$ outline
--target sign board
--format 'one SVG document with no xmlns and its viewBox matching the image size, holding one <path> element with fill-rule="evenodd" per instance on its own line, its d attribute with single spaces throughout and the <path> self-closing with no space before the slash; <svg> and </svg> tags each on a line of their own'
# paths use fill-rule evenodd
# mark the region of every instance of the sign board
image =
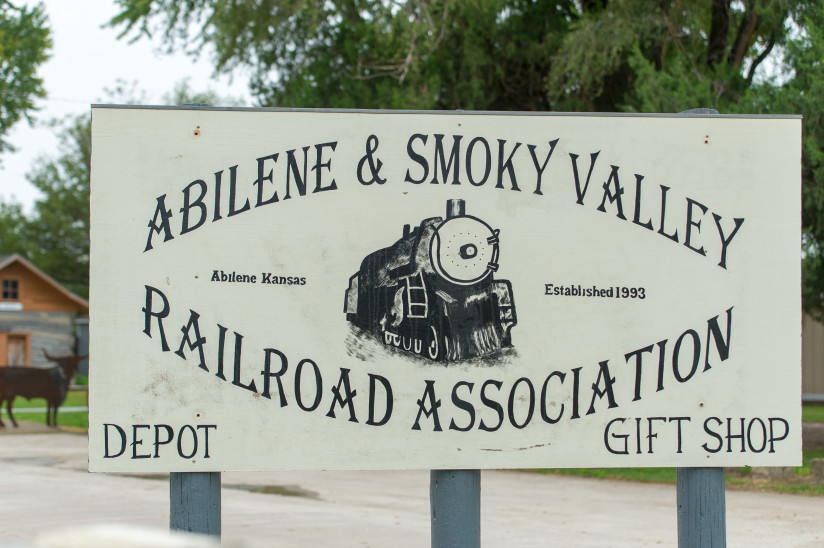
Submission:
<svg viewBox="0 0 824 548">
<path fill-rule="evenodd" d="M 229 470 L 793 465 L 800 463 L 800 118 L 663 115 L 582 115 L 109 107 L 92 110 L 91 353 L 90 469 L 94 471 L 225 471 Z"/>
</svg>

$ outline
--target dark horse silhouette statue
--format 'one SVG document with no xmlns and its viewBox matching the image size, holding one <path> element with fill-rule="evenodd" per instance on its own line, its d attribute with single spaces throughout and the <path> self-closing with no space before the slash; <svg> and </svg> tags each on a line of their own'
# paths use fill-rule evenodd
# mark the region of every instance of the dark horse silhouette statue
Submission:
<svg viewBox="0 0 824 548">
<path fill-rule="evenodd" d="M 17 366 L 0 367 L 0 409 L 4 400 L 9 417 L 14 427 L 18 426 L 12 412 L 13 402 L 16 396 L 21 396 L 29 400 L 33 398 L 44 398 L 47 404 L 46 425 L 53 427 L 57 427 L 57 409 L 65 401 L 68 391 L 70 382 L 80 361 L 88 357 L 74 355 L 58 357 L 51 356 L 44 350 L 45 358 L 57 364 L 46 368 Z M 4 423 L 0 419 L 0 427 L 5 427 Z"/>
</svg>

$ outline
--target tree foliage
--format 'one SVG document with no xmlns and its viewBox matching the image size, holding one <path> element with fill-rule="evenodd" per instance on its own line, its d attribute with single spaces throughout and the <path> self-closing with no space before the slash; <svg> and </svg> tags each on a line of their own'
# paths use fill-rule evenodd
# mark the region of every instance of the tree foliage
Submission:
<svg viewBox="0 0 824 548">
<path fill-rule="evenodd" d="M 805 309 L 824 318 L 824 113 L 824 7 L 821 0 L 477 0 L 194 0 L 117 0 L 121 11 L 110 23 L 132 39 L 159 34 L 171 49 L 180 48 L 194 53 L 212 48 L 216 70 L 230 72 L 241 66 L 253 73 L 250 88 L 261 106 L 576 111 L 675 112 L 697 107 L 712 107 L 723 113 L 774 113 L 803 114 L 803 292 Z"/>
<path fill-rule="evenodd" d="M 0 0 L 0 153 L 12 149 L 4 137 L 15 123 L 24 118 L 29 119 L 29 113 L 35 109 L 34 99 L 45 96 L 42 79 L 37 76 L 37 70 L 42 63 L 46 61 L 51 44 L 46 18 L 42 4 L 18 7 L 6 0 Z"/>
<path fill-rule="evenodd" d="M 58 157 L 38 157 L 28 176 L 29 180 L 44 196 L 35 202 L 32 219 L 22 219 L 19 228 L 22 243 L 18 247 L 29 260 L 74 292 L 84 297 L 88 297 L 89 240 L 89 190 L 91 151 L 90 118 L 82 115 L 68 120 L 61 128 L 61 145 Z"/>
<path fill-rule="evenodd" d="M 145 36 L 161 37 L 169 48 L 192 52 L 213 51 L 216 71 L 251 73 L 250 89 L 260 106 L 307 107 L 574 111 L 675 112 L 696 107 L 712 107 L 724 113 L 803 113 L 803 214 L 804 306 L 821 317 L 824 297 L 824 131 L 821 116 L 824 99 L 824 7 L 821 0 L 477 0 L 191 0 L 116 0 L 121 12 L 109 23 L 133 41 Z M 67 167 L 43 167 L 34 176 L 58 196 L 63 190 L 53 182 Z M 21 213 L 7 204 L 0 209 L 0 223 Z"/>
<path fill-rule="evenodd" d="M 50 122 L 60 136 L 60 147 L 56 155 L 38 157 L 26 177 L 41 192 L 42 198 L 36 200 L 31 214 L 25 214 L 19 204 L 12 202 L 0 204 L 0 254 L 20 253 L 71 291 L 84 297 L 88 297 L 90 239 L 89 235 L 90 219 L 89 207 L 91 151 L 91 119 L 88 113 Z M 230 97 L 222 97 L 211 90 L 193 92 L 187 80 L 178 83 L 174 90 L 163 99 L 170 104 L 201 103 L 225 106 L 240 106 L 240 101 Z M 145 97 L 130 83 L 118 82 L 116 88 L 106 92 L 114 103 L 145 103 Z"/>
</svg>

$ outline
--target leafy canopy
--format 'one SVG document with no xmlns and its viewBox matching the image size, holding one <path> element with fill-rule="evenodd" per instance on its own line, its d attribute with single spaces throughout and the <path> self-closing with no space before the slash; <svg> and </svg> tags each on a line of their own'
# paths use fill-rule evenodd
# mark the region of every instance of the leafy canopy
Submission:
<svg viewBox="0 0 824 548">
<path fill-rule="evenodd" d="M 52 44 L 44 10 L 42 4 L 18 7 L 7 0 L 0 0 L 0 153 L 11 150 L 11 146 L 5 138 L 12 126 L 22 119 L 29 119 L 29 113 L 35 109 L 34 99 L 46 96 L 41 79 L 37 75 L 37 68 L 48 59 L 48 52 Z"/>
<path fill-rule="evenodd" d="M 167 0 L 116 0 L 120 10 L 110 23 L 126 38 L 160 37 L 170 50 L 184 50 L 195 56 L 210 50 L 217 71 L 250 74 L 250 89 L 260 106 L 305 107 L 574 111 L 674 112 L 697 107 L 712 107 L 724 113 L 803 113 L 803 247 L 805 308 L 821 317 L 824 306 L 824 134 L 821 117 L 824 105 L 824 7 L 821 0 L 477 0 Z M 33 176 L 58 196 L 63 190 L 53 179 L 69 175 L 68 167 L 43 167 Z M 13 205 L 0 205 L 0 227 L 22 213 Z M 79 163 L 81 157 L 72 151 L 65 157 Z"/>
<path fill-rule="evenodd" d="M 803 113 L 803 293 L 805 309 L 824 318 L 824 132 L 821 119 L 824 108 L 824 7 L 821 0 L 472 0 L 187 0 L 117 0 L 121 12 L 109 23 L 132 39 L 160 35 L 170 49 L 183 49 L 194 54 L 211 49 L 217 71 L 230 72 L 240 67 L 253 73 L 249 86 L 261 106 L 574 111 L 674 112 L 708 106 L 724 113 Z"/>
<path fill-rule="evenodd" d="M 0 254 L 20 253 L 74 293 L 88 298 L 90 239 L 89 235 L 90 217 L 89 204 L 91 148 L 91 119 L 89 113 L 51 122 L 60 137 L 60 147 L 56 155 L 38 157 L 26 177 L 41 192 L 42 197 L 35 202 L 32 213 L 26 216 L 19 203 L 0 203 Z M 178 82 L 174 90 L 163 99 L 169 104 L 198 103 L 239 107 L 238 99 L 222 97 L 210 90 L 197 93 L 191 90 L 188 80 Z M 121 103 L 141 103 L 147 100 L 132 84 L 119 82 L 114 90 L 106 90 L 111 101 Z"/>
</svg>

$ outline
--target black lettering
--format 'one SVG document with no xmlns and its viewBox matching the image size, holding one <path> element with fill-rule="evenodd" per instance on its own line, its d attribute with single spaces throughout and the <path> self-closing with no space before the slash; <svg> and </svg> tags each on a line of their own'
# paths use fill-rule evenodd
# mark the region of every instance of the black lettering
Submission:
<svg viewBox="0 0 824 548">
<path fill-rule="evenodd" d="M 331 406 L 326 416 L 335 418 L 335 407 L 338 403 L 341 408 L 348 407 L 349 413 L 349 422 L 358 422 L 356 416 L 353 402 L 353 398 L 357 395 L 357 390 L 351 390 L 349 375 L 349 369 L 345 368 L 340 368 L 341 372 L 338 385 L 331 389 L 334 396 Z M 344 395 L 342 396 L 340 390 L 342 386 L 344 389 Z"/>
<path fill-rule="evenodd" d="M 482 385 L 481 394 L 481 400 L 484 405 L 495 410 L 498 416 L 498 423 L 494 426 L 490 427 L 481 419 L 479 426 L 479 429 L 492 432 L 498 430 L 503 423 L 504 417 L 504 411 L 502 406 L 497 402 L 487 397 L 486 392 L 487 387 L 491 385 L 500 390 L 503 382 L 495 380 L 488 380 Z"/>
<path fill-rule="evenodd" d="M 131 459 L 140 459 L 151 458 L 151 454 L 137 454 L 137 446 L 143 444 L 143 440 L 138 440 L 138 429 L 149 429 L 152 427 L 149 425 L 133 425 L 133 440 L 130 445 L 132 448 L 132 455 Z"/>
<path fill-rule="evenodd" d="M 368 419 L 366 424 L 372 426 L 381 426 L 387 423 L 391 416 L 393 408 L 393 396 L 391 386 L 388 380 L 382 376 L 369 373 L 370 380 L 369 391 L 369 408 Z M 385 409 L 383 417 L 377 421 L 375 419 L 375 405 L 376 381 L 383 385 L 385 400 Z"/>
<path fill-rule="evenodd" d="M 263 376 L 263 390 L 261 395 L 267 399 L 271 399 L 270 390 L 270 380 L 273 376 L 275 378 L 280 399 L 280 407 L 286 407 L 287 403 L 281 377 L 284 375 L 288 368 L 288 360 L 284 353 L 276 349 L 270 348 L 264 348 L 265 355 L 264 368 L 261 372 Z M 275 373 L 271 373 L 271 358 L 272 354 L 276 354 L 280 359 L 280 369 Z M 296 371 L 295 384 L 296 382 L 296 397 L 300 397 L 297 388 L 299 381 L 299 376 Z"/>
<path fill-rule="evenodd" d="M 179 348 L 175 353 L 185 360 L 186 357 L 183 351 L 184 346 L 188 345 L 189 350 L 198 350 L 200 362 L 197 366 L 208 372 L 208 368 L 205 364 L 205 355 L 203 346 L 207 339 L 201 336 L 198 322 L 199 314 L 190 309 L 190 318 L 188 323 L 181 328 L 182 336 Z M 190 337 L 190 330 L 193 330 L 195 338 L 193 342 Z"/>
<path fill-rule="evenodd" d="M 475 410 L 473 405 L 465 400 L 461 399 L 458 394 L 458 389 L 463 386 L 467 386 L 470 396 L 475 383 L 461 381 L 456 383 L 452 391 L 452 401 L 455 406 L 465 411 L 469 416 L 469 422 L 467 426 L 463 427 L 457 426 L 453 418 L 451 421 L 449 429 L 464 432 L 471 430 L 475 422 Z"/>
<path fill-rule="evenodd" d="M 178 438 L 177 447 L 179 456 L 183 458 L 188 459 L 192 458 L 196 454 L 198 447 L 198 443 L 197 434 L 195 430 L 192 426 L 188 425 L 184 425 L 178 432 Z M 192 442 L 192 449 L 191 453 L 187 455 L 183 451 L 183 432 L 187 429 L 191 430 Z"/>
<path fill-rule="evenodd" d="M 599 151 L 591 154 L 591 161 L 585 184 L 584 185 L 583 190 L 581 187 L 577 163 L 578 155 L 570 153 L 569 155 L 572 161 L 574 182 L 577 198 L 576 203 L 580 205 L 584 205 L 584 199 L 597 158 L 601 151 Z"/>
<path fill-rule="evenodd" d="M 459 179 L 460 163 L 460 142 L 463 136 L 457 135 L 453 135 L 453 144 L 448 163 L 445 159 L 445 155 L 443 147 L 443 134 L 435 134 L 435 149 L 433 171 L 433 178 L 430 184 L 439 184 L 438 173 L 439 161 L 441 166 L 441 174 L 443 179 L 443 183 L 446 184 L 454 162 L 454 168 L 452 184 L 456 185 L 460 183 Z"/>
<path fill-rule="evenodd" d="M 677 340 L 674 347 L 672 359 L 672 367 L 673 373 L 677 381 L 683 383 L 689 380 L 696 372 L 700 360 L 701 348 L 700 337 L 694 330 L 688 329 Z M 681 375 L 678 365 L 680 354 L 680 349 L 682 342 L 687 335 L 691 336 L 693 340 L 693 362 L 689 373 L 685 376 Z"/>
<path fill-rule="evenodd" d="M 217 325 L 219 330 L 218 351 L 218 364 L 216 376 L 222 380 L 226 381 L 226 379 L 223 373 L 224 369 L 224 364 L 225 336 L 228 329 L 218 324 Z"/>
<path fill-rule="evenodd" d="M 318 367 L 311 359 L 303 359 L 298 364 L 295 373 L 295 396 L 297 405 L 303 410 L 310 412 L 315 410 L 320 405 L 322 397 L 322 377 Z M 314 400 L 310 406 L 305 406 L 303 402 L 302 379 L 302 372 L 304 364 L 309 364 L 312 368 L 315 380 L 314 386 L 315 390 Z M 285 356 L 282 358 L 285 360 Z"/>
<path fill-rule="evenodd" d="M 696 205 L 701 209 L 703 216 L 708 210 L 708 208 L 701 204 L 689 198 L 686 198 L 687 202 L 686 229 L 684 244 L 685 246 L 699 254 L 706 256 L 706 252 L 703 247 L 697 248 L 693 247 L 690 242 L 691 240 L 691 231 L 693 226 L 696 227 L 698 232 L 700 233 L 701 220 L 695 221 L 692 216 L 693 210 L 693 206 Z"/>
<path fill-rule="evenodd" d="M 668 420 L 669 422 L 676 421 L 677 429 L 677 453 L 682 453 L 682 421 L 690 422 L 692 417 L 670 417 Z"/>
<path fill-rule="evenodd" d="M 207 191 L 207 186 L 204 181 L 198 179 L 189 184 L 183 191 L 184 199 L 183 207 L 179 211 L 183 214 L 180 234 L 185 234 L 198 228 L 205 223 L 207 215 L 207 209 L 203 201 Z M 194 207 L 198 207 L 200 211 L 200 217 L 194 226 L 189 227 L 189 216 L 190 210 Z M 194 202 L 190 202 L 190 191 L 196 184 L 200 189 L 200 193 Z"/>
<path fill-rule="evenodd" d="M 582 367 L 572 368 L 573 378 L 573 391 L 572 406 L 573 410 L 572 415 L 570 418 L 571 420 L 580 418 L 579 411 L 579 400 L 580 378 L 580 372 Z"/>
<path fill-rule="evenodd" d="M 528 378 L 522 377 L 515 381 L 511 389 L 508 400 L 508 413 L 510 422 L 516 429 L 522 429 L 530 422 L 534 412 L 535 402 L 535 393 L 533 385 Z M 514 405 L 517 387 L 521 382 L 525 382 L 528 389 L 528 409 L 526 417 L 522 423 L 518 424 L 514 416 L 515 410 Z"/>
<path fill-rule="evenodd" d="M 590 406 L 586 414 L 589 415 L 595 412 L 594 407 L 596 397 L 601 399 L 606 395 L 608 399 L 608 408 L 611 409 L 618 406 L 615 402 L 614 395 L 612 387 L 615 382 L 615 378 L 610 376 L 607 359 L 599 363 L 599 373 L 595 383 L 591 384 L 593 393 Z M 604 383 L 604 389 L 599 388 L 602 378 Z"/>
<path fill-rule="evenodd" d="M 734 218 L 735 227 L 729 236 L 725 238 L 721 225 L 721 217 L 713 212 L 713 216 L 718 230 L 722 245 L 720 261 L 717 265 L 725 269 L 726 269 L 726 258 L 727 248 L 732 239 L 736 234 L 740 227 L 744 223 L 744 218 Z"/>
<path fill-rule="evenodd" d="M 535 188 L 534 194 L 542 195 L 541 188 L 542 180 L 542 175 L 551 156 L 559 140 L 560 139 L 556 139 L 549 142 L 550 149 L 542 165 L 539 166 L 535 152 L 536 146 L 530 144 L 528 147 L 533 163 L 537 173 L 536 190 Z"/>
<path fill-rule="evenodd" d="M 641 399 L 641 392 L 642 364 L 642 355 L 644 352 L 648 352 L 652 353 L 653 345 L 649 345 L 649 346 L 636 350 L 625 355 L 626 362 L 629 364 L 630 358 L 634 356 L 636 360 L 635 367 L 635 378 L 634 397 L 632 401 L 637 401 Z"/>
<path fill-rule="evenodd" d="M 618 174 L 618 166 L 612 165 L 610 174 L 607 181 L 603 185 L 604 191 L 602 201 L 597 210 L 602 212 L 606 212 L 605 205 L 607 199 L 609 199 L 610 204 L 616 203 L 617 207 L 617 217 L 623 220 L 627 220 L 623 213 L 622 202 L 621 197 L 625 191 L 620 185 Z M 610 184 L 613 180 L 615 188 L 614 193 L 610 189 Z"/>
<path fill-rule="evenodd" d="M 726 361 L 729 356 L 731 331 L 731 311 L 733 307 L 731 307 L 726 311 L 727 317 L 726 342 L 724 340 L 718 322 L 718 315 L 707 321 L 708 326 L 707 331 L 707 344 L 705 354 L 705 365 L 704 372 L 711 368 L 709 361 L 710 341 L 711 336 L 715 343 L 716 349 L 721 361 Z"/>
<path fill-rule="evenodd" d="M 290 187 L 292 175 L 294 175 L 295 184 L 300 196 L 306 196 L 307 169 L 308 163 L 308 152 L 311 147 L 307 146 L 302 148 L 303 154 L 303 173 L 301 177 L 294 154 L 296 149 L 287 151 L 287 163 L 286 194 L 283 199 L 290 199 Z"/>
<path fill-rule="evenodd" d="M 169 444 L 174 438 L 174 432 L 172 428 L 168 425 L 163 424 L 159 424 L 154 426 L 154 453 L 153 458 L 159 458 L 159 447 L 163 445 Z M 165 430 L 166 434 L 166 440 L 160 441 L 159 433 L 161 428 Z"/>
<path fill-rule="evenodd" d="M 491 153 L 489 145 L 487 141 L 481 137 L 476 137 L 470 142 L 466 152 L 466 171 L 467 177 L 471 185 L 476 186 L 482 186 L 487 181 L 491 171 Z M 484 168 L 483 177 L 479 180 L 475 180 L 472 174 L 472 158 L 474 147 L 479 141 L 483 145 L 485 153 Z"/>
<path fill-rule="evenodd" d="M 503 160 L 506 141 L 504 140 L 498 139 L 499 148 L 498 155 L 497 181 L 496 188 L 503 188 L 503 174 L 505 170 L 507 172 L 511 183 L 512 190 L 516 191 L 520 191 L 517 185 L 517 183 L 514 166 L 512 164 L 513 157 L 521 143 L 517 142 L 505 162 Z"/>
<path fill-rule="evenodd" d="M 554 419 L 549 417 L 547 411 L 547 405 L 546 401 L 548 384 L 553 377 L 558 377 L 562 385 L 565 379 L 565 374 L 558 371 L 553 371 L 546 379 L 542 386 L 540 412 L 543 420 L 548 423 L 553 424 L 558 423 L 563 414 L 564 410 L 564 403 L 561 404 L 558 414 Z"/>
<path fill-rule="evenodd" d="M 241 373 L 241 364 L 242 342 L 243 336 L 234 331 L 235 336 L 234 365 L 232 384 L 240 387 L 255 393 L 257 392 L 255 384 L 253 379 L 247 386 L 243 384 L 240 379 Z"/>
<path fill-rule="evenodd" d="M 166 209 L 165 202 L 165 194 L 156 199 L 157 203 L 155 212 L 152 220 L 148 222 L 149 232 L 147 242 L 144 253 L 152 249 L 152 238 L 155 233 L 160 234 L 162 230 L 164 234 L 164 243 L 174 238 L 171 232 L 170 220 L 173 216 L 170 209 Z M 158 225 L 158 217 L 160 217 L 160 222 Z"/>
<path fill-rule="evenodd" d="M 156 318 L 161 340 L 161 349 L 165 352 L 170 350 L 166 340 L 162 322 L 163 318 L 165 318 L 169 315 L 170 309 L 169 303 L 165 295 L 156 288 L 146 285 L 146 297 L 145 306 L 142 310 L 144 314 L 144 333 L 151 338 L 151 321 L 152 317 Z M 161 298 L 163 305 L 161 310 L 157 312 L 153 312 L 153 294 L 157 294 Z"/>
<path fill-rule="evenodd" d="M 425 171 L 420 179 L 412 179 L 409 169 L 406 172 L 404 181 L 416 184 L 420 184 L 424 182 L 428 176 L 429 172 L 429 166 L 426 158 L 414 151 L 412 145 L 414 140 L 419 139 L 425 146 L 428 138 L 426 135 L 419 134 L 415 134 L 410 137 L 407 146 L 407 153 L 410 159 L 422 166 Z"/>
<path fill-rule="evenodd" d="M 126 449 L 127 441 L 127 437 L 125 431 L 118 425 L 110 423 L 104 423 L 104 458 L 115 458 L 123 455 Z M 109 428 L 110 426 L 114 428 L 120 436 L 121 444 L 120 450 L 116 454 L 110 455 L 109 452 Z"/>
<path fill-rule="evenodd" d="M 640 222 L 640 215 L 642 195 L 642 181 L 644 176 L 635 173 L 636 181 L 636 185 L 635 206 L 633 219 L 633 223 L 648 229 L 651 230 L 655 230 L 650 219 L 644 223 Z"/>
<path fill-rule="evenodd" d="M 617 418 L 610 421 L 607 425 L 604 432 L 604 443 L 607 450 L 613 454 L 629 454 L 628 447 L 628 434 L 615 434 L 610 432 L 613 424 L 617 422 L 624 424 L 626 418 Z M 617 439 L 622 440 L 623 444 L 623 449 L 619 450 L 614 450 L 610 444 L 610 437 Z"/>
<path fill-rule="evenodd" d="M 316 145 L 317 159 L 315 164 L 311 169 L 312 171 L 316 171 L 316 185 L 313 193 L 324 191 L 335 190 L 337 189 L 336 182 L 333 177 L 331 183 L 327 186 L 322 186 L 322 168 L 325 168 L 329 171 L 331 171 L 331 159 L 324 163 L 323 160 L 323 148 L 331 148 L 333 152 L 337 147 L 337 142 L 329 142 Z"/>
<path fill-rule="evenodd" d="M 766 447 L 768 441 L 767 428 L 765 423 L 759 418 L 753 418 L 749 423 L 747 429 L 747 444 L 751 452 L 757 453 L 761 453 Z M 762 431 L 761 435 L 762 439 L 762 443 L 759 448 L 755 448 L 752 443 L 752 429 L 753 425 L 756 421 L 759 423 Z"/>
<path fill-rule="evenodd" d="M 204 429 L 204 454 L 203 458 L 207 459 L 210 458 L 209 451 L 209 429 L 211 428 L 216 430 L 218 425 L 198 425 L 196 430 Z"/>
<path fill-rule="evenodd" d="M 714 449 L 710 449 L 707 443 L 702 444 L 703 449 L 710 453 L 718 453 L 722 449 L 723 445 L 723 438 L 717 433 L 709 429 L 709 425 L 710 421 L 715 421 L 717 425 L 721 425 L 722 421 L 716 417 L 711 417 L 706 419 L 704 423 L 704 431 L 718 441 L 718 446 Z"/>
<path fill-rule="evenodd" d="M 263 196 L 264 188 L 264 182 L 267 181 L 273 184 L 273 174 L 274 168 L 269 170 L 268 174 L 264 176 L 264 164 L 266 160 L 270 160 L 276 164 L 279 154 L 274 154 L 262 157 L 256 159 L 257 163 L 257 170 L 258 176 L 252 185 L 257 186 L 257 199 L 255 207 L 259 207 L 265 205 L 277 202 L 279 201 L 277 191 L 273 191 L 272 195 L 268 198 L 264 200 Z"/>
<path fill-rule="evenodd" d="M 774 453 L 774 442 L 785 440 L 789 433 L 789 427 L 788 423 L 785 419 L 781 418 L 768 418 L 770 434 L 769 445 L 770 443 L 770 449 L 769 453 Z M 781 437 L 776 437 L 774 426 L 774 422 L 778 422 L 783 424 L 783 428 L 784 432 L 779 436 Z"/>
<path fill-rule="evenodd" d="M 413 430 L 422 430 L 419 423 L 422 414 L 427 418 L 432 417 L 434 425 L 433 431 L 442 431 L 437 410 L 441 405 L 441 401 L 436 398 L 434 387 L 435 380 L 425 380 L 426 387 L 421 398 L 417 400 L 418 412 L 414 423 L 412 427 Z M 426 407 L 427 399 L 429 402 L 429 408 Z"/>
<path fill-rule="evenodd" d="M 741 426 L 740 434 L 732 434 L 732 419 L 727 417 L 727 435 L 726 433 L 727 447 L 728 447 L 727 452 L 732 452 L 731 444 L 733 439 L 741 439 L 741 453 L 746 452 L 745 447 L 745 442 L 744 438 L 745 430 L 745 419 L 740 417 L 740 428 Z"/>
<path fill-rule="evenodd" d="M 250 204 L 248 198 L 240 209 L 237 209 L 236 204 L 237 170 L 238 165 L 236 165 L 229 168 L 230 174 L 230 185 L 229 208 L 228 217 L 230 217 L 244 212 L 250 210 Z"/>
<path fill-rule="evenodd" d="M 665 231 L 666 201 L 666 194 L 669 189 L 670 188 L 660 184 L 661 192 L 661 208 L 660 227 L 658 233 L 677 243 L 679 242 L 677 230 L 671 234 L 667 234 Z"/>
</svg>

